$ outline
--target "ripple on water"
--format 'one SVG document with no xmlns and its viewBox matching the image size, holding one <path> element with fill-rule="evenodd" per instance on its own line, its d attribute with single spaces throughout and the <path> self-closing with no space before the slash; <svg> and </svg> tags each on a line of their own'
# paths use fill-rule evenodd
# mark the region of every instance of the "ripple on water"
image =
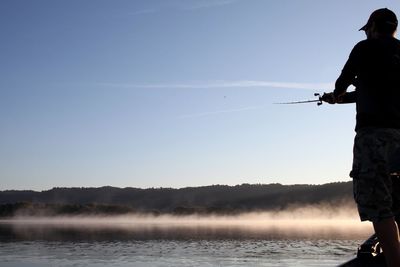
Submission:
<svg viewBox="0 0 400 267">
<path fill-rule="evenodd" d="M 123 228 L 101 227 L 95 228 L 65 225 L 13 225 L 0 223 L 0 256 L 3 267 L 60 266 L 87 266 L 92 267 L 115 266 L 123 267 L 128 266 L 143 267 L 152 266 L 165 267 L 174 266 L 178 267 L 189 266 L 264 266 L 268 267 L 285 266 L 334 266 L 352 257 L 355 253 L 357 247 L 368 234 L 355 235 L 350 238 L 340 234 L 326 235 L 326 231 L 320 235 L 290 235 L 262 230 L 258 230 L 234 226 L 226 227 L 169 227 Z"/>
</svg>

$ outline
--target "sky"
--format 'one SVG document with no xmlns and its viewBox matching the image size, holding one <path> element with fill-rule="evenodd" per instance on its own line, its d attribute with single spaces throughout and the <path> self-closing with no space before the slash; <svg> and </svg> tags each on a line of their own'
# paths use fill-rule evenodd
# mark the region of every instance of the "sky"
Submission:
<svg viewBox="0 0 400 267">
<path fill-rule="evenodd" d="M 220 184 L 233 185 L 247 183 L 318 184 L 350 180 L 348 174 L 351 168 L 355 120 L 355 105 L 342 105 L 315 104 L 279 105 L 273 103 L 314 99 L 314 93 L 330 92 L 353 46 L 366 37 L 360 30 L 373 10 L 386 7 L 400 15 L 400 2 L 380 0 L 340 0 L 330 1 L 298 0 L 69 0 L 0 0 L 0 190 L 13 189 L 47 190 L 53 187 L 93 187 L 104 186 L 129 187 L 181 187 Z"/>
</svg>

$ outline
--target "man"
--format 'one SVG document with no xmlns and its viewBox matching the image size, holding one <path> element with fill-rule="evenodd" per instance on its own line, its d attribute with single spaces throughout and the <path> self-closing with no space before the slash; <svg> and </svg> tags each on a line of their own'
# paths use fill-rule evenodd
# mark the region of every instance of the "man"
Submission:
<svg viewBox="0 0 400 267">
<path fill-rule="evenodd" d="M 324 100 L 332 104 L 355 102 L 357 111 L 356 122 L 356 135 L 354 143 L 354 151 L 353 166 L 350 175 L 353 179 L 353 190 L 360 217 L 362 221 L 368 220 L 372 222 L 384 253 L 387 265 L 391 267 L 400 267 L 400 248 L 398 228 L 395 218 L 400 219 L 400 181 L 391 174 L 400 171 L 400 166 L 394 166 L 396 151 L 400 151 L 400 41 L 394 37 L 398 23 L 396 16 L 392 11 L 386 8 L 376 10 L 372 13 L 366 25 L 361 28 L 366 33 L 367 39 L 360 42 L 354 47 L 336 83 L 334 92 L 325 95 Z M 346 93 L 347 87 L 353 83 L 357 89 L 353 92 Z"/>
</svg>

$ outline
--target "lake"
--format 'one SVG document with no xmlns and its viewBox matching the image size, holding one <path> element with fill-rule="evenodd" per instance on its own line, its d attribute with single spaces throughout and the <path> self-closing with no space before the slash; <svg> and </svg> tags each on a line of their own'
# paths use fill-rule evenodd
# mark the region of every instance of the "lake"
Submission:
<svg viewBox="0 0 400 267">
<path fill-rule="evenodd" d="M 109 266 L 149 266 L 271 266 L 336 266 L 354 256 L 358 245 L 372 233 L 372 228 L 367 224 L 363 224 L 352 218 L 348 219 L 276 218 L 257 214 L 240 217 L 203 217 L 189 216 L 183 217 L 161 216 L 155 217 L 141 216 L 137 217 L 45 218 L 23 218 L 0 221 L 0 266 L 11 267 L 45 266 L 88 266 L 92 267 Z"/>
</svg>

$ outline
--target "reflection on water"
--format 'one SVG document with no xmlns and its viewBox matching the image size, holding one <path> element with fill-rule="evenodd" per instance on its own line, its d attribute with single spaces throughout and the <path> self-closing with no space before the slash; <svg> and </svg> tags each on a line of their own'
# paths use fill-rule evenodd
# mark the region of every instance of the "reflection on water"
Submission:
<svg viewBox="0 0 400 267">
<path fill-rule="evenodd" d="M 273 224 L 252 223 L 227 219 L 209 218 L 205 220 L 172 219 L 154 222 L 154 218 L 135 219 L 129 218 L 120 219 L 96 218 L 80 220 L 61 218 L 57 219 L 0 221 L 0 252 L 1 266 L 12 267 L 43 266 L 88 266 L 93 267 L 110 266 L 248 266 L 335 266 L 353 256 L 357 247 L 370 232 L 370 228 L 343 221 L 336 221 L 337 225 L 324 222 L 298 221 L 290 223 L 286 221 L 277 221 Z"/>
<path fill-rule="evenodd" d="M 339 225 L 335 228 L 330 227 L 326 228 L 319 228 L 305 230 L 293 229 L 284 229 L 277 227 L 260 228 L 247 226 L 233 225 L 224 226 L 188 225 L 117 225 L 107 225 L 51 224 L 19 223 L 15 224 L 11 223 L 0 223 L 0 234 L 2 242 L 11 241 L 27 241 L 34 240 L 57 241 L 97 241 L 120 240 L 152 240 L 162 239 L 171 240 L 204 239 L 299 239 L 321 238 L 323 239 L 362 239 L 370 233 L 363 228 L 355 229 L 343 228 Z"/>
<path fill-rule="evenodd" d="M 0 266 L 36 266 L 151 266 L 269 266 L 294 266 L 298 267 L 307 266 L 335 266 L 354 255 L 354 248 L 358 246 L 358 241 L 344 240 L 255 240 L 248 239 L 238 240 L 221 239 L 223 240 L 138 240 L 126 241 L 80 242 L 36 241 L 22 242 L 0 243 L 0 257 L 4 263 Z"/>
</svg>

